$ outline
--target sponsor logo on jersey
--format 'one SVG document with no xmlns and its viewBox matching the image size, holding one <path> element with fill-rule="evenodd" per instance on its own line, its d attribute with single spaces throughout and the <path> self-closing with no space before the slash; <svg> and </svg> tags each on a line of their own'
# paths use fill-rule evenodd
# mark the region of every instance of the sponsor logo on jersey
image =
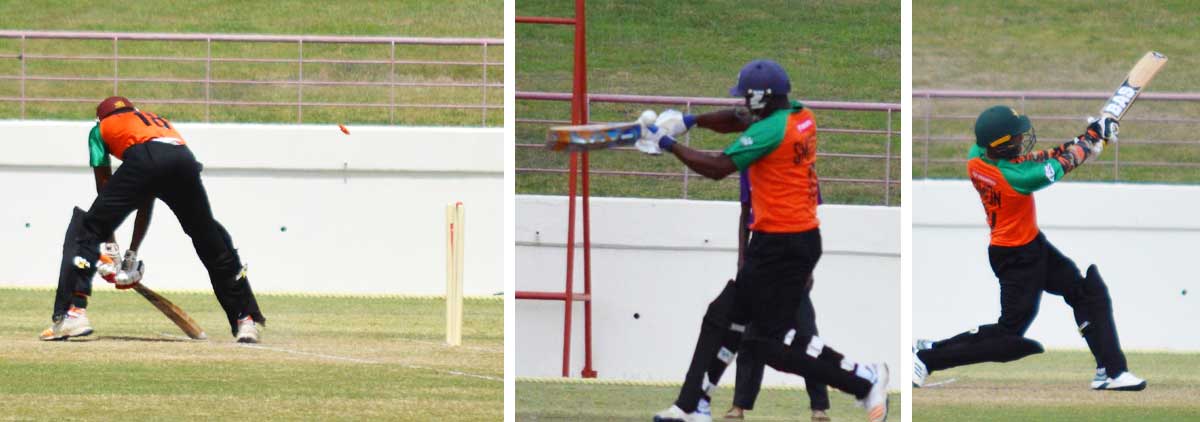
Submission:
<svg viewBox="0 0 1200 422">
<path fill-rule="evenodd" d="M 798 132 L 802 132 L 812 127 L 814 122 L 810 119 L 806 119 L 800 123 L 795 127 Z"/>
<path fill-rule="evenodd" d="M 1046 163 L 1044 166 L 1045 175 L 1050 182 L 1054 182 L 1056 173 L 1054 169 L 1050 163 Z"/>
<path fill-rule="evenodd" d="M 738 140 L 739 143 L 744 146 L 748 146 L 752 145 L 754 141 L 753 140 L 750 136 L 742 135 Z"/>
<path fill-rule="evenodd" d="M 979 172 L 975 171 L 971 171 L 971 178 L 972 178 L 993 186 L 997 184 L 995 180 Z"/>
</svg>

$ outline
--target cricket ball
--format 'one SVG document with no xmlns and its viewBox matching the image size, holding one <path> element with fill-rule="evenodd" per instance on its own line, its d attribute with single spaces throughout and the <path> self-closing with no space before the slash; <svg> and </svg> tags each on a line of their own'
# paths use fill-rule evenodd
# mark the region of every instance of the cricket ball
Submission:
<svg viewBox="0 0 1200 422">
<path fill-rule="evenodd" d="M 342 124 L 338 124 L 338 127 L 343 134 L 349 135 L 350 133 L 347 127 Z"/>
<path fill-rule="evenodd" d="M 648 126 L 653 125 L 657 118 L 657 113 L 653 110 L 645 110 L 641 115 L 639 119 L 639 123 L 643 125 Z"/>
</svg>

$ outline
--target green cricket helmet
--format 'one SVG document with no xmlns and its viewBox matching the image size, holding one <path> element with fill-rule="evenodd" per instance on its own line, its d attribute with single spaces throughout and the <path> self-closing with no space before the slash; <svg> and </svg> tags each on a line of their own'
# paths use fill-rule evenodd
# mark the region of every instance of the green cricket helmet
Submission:
<svg viewBox="0 0 1200 422">
<path fill-rule="evenodd" d="M 1036 136 L 1029 118 L 1016 112 L 1012 107 L 997 105 L 984 110 L 976 120 L 974 129 L 976 138 L 976 145 L 987 150 L 988 156 L 996 158 L 1012 158 L 1029 152 L 1036 143 Z"/>
</svg>

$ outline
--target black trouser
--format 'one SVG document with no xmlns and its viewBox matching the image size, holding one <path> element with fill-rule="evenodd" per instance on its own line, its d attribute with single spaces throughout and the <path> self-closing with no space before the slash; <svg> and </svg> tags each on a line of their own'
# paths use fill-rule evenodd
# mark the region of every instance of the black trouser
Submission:
<svg viewBox="0 0 1200 422">
<path fill-rule="evenodd" d="M 110 236 L 130 213 L 151 197 L 160 199 L 173 211 L 185 232 L 191 239 L 196 252 L 207 271 L 215 294 L 227 316 L 232 332 L 236 333 L 236 319 L 249 315 L 257 322 L 265 322 L 246 277 L 239 277 L 242 265 L 228 233 L 213 217 L 207 194 L 200 179 L 202 167 L 187 147 L 151 141 L 132 146 L 125 151 L 123 162 L 105 185 L 87 212 L 72 220 L 65 240 L 63 263 L 53 317 L 58 318 L 65 313 L 75 293 L 90 294 L 91 283 L 99 253 L 99 244 Z M 84 268 L 74 265 L 75 256 L 93 265 Z"/>
<path fill-rule="evenodd" d="M 759 359 L 755 358 L 752 352 L 747 348 L 740 351 L 737 356 L 736 382 L 733 401 L 733 405 L 746 410 L 752 410 L 760 391 L 765 370 L 765 363 Z M 814 380 L 805 379 L 806 391 L 810 401 L 810 409 L 815 410 L 828 410 L 830 406 L 827 385 Z M 806 306 L 802 306 L 798 309 L 796 318 L 799 324 L 797 328 L 797 335 L 818 335 L 817 327 L 815 321 L 815 309 L 812 304 L 811 300 L 805 300 Z M 810 287 L 806 289 L 812 291 Z"/>
<path fill-rule="evenodd" d="M 1094 265 L 1089 268 L 1086 276 L 1081 276 L 1078 267 L 1051 244 L 1040 232 L 1037 237 L 1028 244 L 1016 247 L 989 246 L 989 257 L 992 269 L 1000 284 L 1001 315 L 996 323 L 935 343 L 932 349 L 917 353 L 930 371 L 981 362 L 1007 362 L 1042 351 L 1040 344 L 1022 337 L 1038 313 L 1042 292 L 1062 296 L 1072 309 L 1078 327 L 1094 357 L 1098 367 L 1104 367 L 1111 377 L 1127 370 L 1126 360 L 1121 350 L 1112 315 L 1111 301 L 1106 287 Z"/>
<path fill-rule="evenodd" d="M 843 356 L 825 345 L 818 336 L 802 333 L 800 328 L 812 323 L 798 320 L 800 307 L 812 305 L 805 285 L 822 253 L 819 229 L 800 233 L 778 234 L 755 232 L 748 246 L 743 267 L 739 270 L 736 282 L 727 285 L 726 290 L 709 306 L 685 380 L 675 404 L 685 412 L 695 411 L 700 398 L 706 397 L 740 348 L 749 351 L 757 359 L 778 370 L 803 376 L 807 380 L 824 383 L 862 398 L 871 390 L 871 382 L 855 375 L 856 365 L 844 360 Z M 719 309 L 724 306 L 732 306 L 728 319 L 721 318 Z M 732 305 L 723 304 L 729 296 L 733 296 Z"/>
</svg>

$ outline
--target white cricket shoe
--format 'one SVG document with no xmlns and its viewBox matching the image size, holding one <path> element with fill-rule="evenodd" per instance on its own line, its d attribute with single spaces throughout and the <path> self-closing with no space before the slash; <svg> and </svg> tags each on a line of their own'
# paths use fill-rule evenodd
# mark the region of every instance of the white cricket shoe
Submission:
<svg viewBox="0 0 1200 422">
<path fill-rule="evenodd" d="M 1107 376 L 1105 368 L 1101 367 L 1096 369 L 1096 372 L 1090 384 L 1090 389 L 1096 390 L 1100 388 L 1107 380 Z"/>
<path fill-rule="evenodd" d="M 243 318 L 238 320 L 238 328 L 236 336 L 236 342 L 241 343 L 259 343 L 259 332 L 257 324 L 249 315 Z"/>
<path fill-rule="evenodd" d="M 919 346 L 914 346 L 912 358 L 913 362 L 913 369 L 912 386 L 915 388 L 921 388 L 929 374 L 926 366 L 918 356 Z"/>
<path fill-rule="evenodd" d="M 876 363 L 869 367 L 875 374 L 875 380 L 868 395 L 863 399 L 857 402 L 859 406 L 867 410 L 867 418 L 868 422 L 886 422 L 889 404 L 889 398 L 887 389 L 889 378 L 889 369 L 885 363 Z"/>
<path fill-rule="evenodd" d="M 655 422 L 712 422 L 711 410 L 705 412 L 705 409 L 698 407 L 697 411 L 690 413 L 686 413 L 676 405 L 672 405 L 671 407 L 656 414 L 653 420 Z"/>
<path fill-rule="evenodd" d="M 71 337 L 81 337 L 89 335 L 94 332 L 86 315 L 86 309 L 71 306 L 66 315 L 41 333 L 40 339 L 44 341 L 50 341 L 65 340 Z"/>
<path fill-rule="evenodd" d="M 1100 385 L 1096 390 L 1123 391 L 1140 391 L 1146 389 L 1147 382 L 1128 371 L 1126 371 L 1114 378 L 1107 378 L 1105 382 Z"/>
<path fill-rule="evenodd" d="M 923 339 L 917 339 L 914 346 L 917 351 L 926 350 L 932 349 L 935 342 L 936 341 Z"/>
</svg>

